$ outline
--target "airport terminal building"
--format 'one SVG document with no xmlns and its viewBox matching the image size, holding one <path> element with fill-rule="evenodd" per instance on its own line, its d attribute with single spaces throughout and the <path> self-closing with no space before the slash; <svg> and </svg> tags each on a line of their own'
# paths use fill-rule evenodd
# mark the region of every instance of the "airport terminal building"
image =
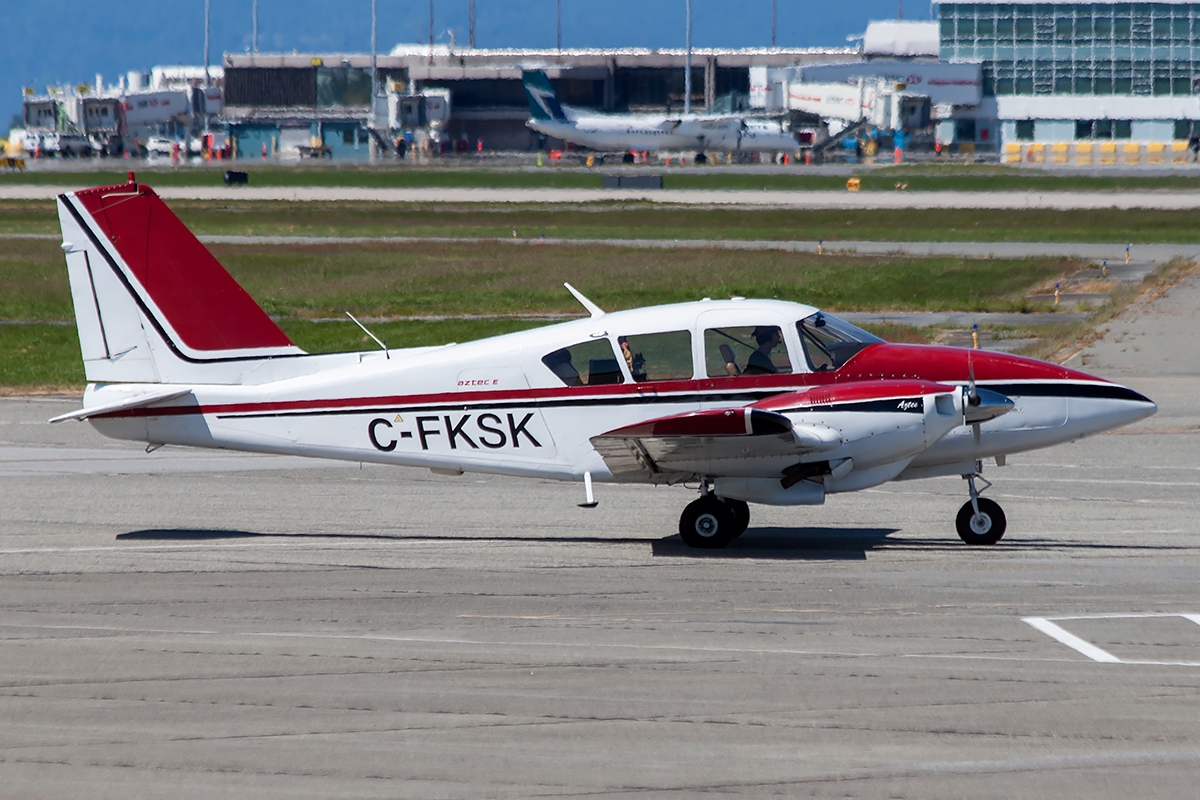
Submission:
<svg viewBox="0 0 1200 800">
<path fill-rule="evenodd" d="M 1193 160 L 1189 148 L 1200 136 L 1200 2 L 1058 2 L 958 0 L 937 4 L 934 21 L 870 21 L 858 47 L 698 49 L 692 51 L 691 107 L 695 111 L 760 113 L 850 137 L 867 128 L 899 133 L 898 142 L 960 153 L 987 153 L 1007 161 L 1090 164 L 1177 163 Z M 684 104 L 686 54 L 680 50 L 455 50 L 447 46 L 400 45 L 387 54 L 225 54 L 220 82 L 202 102 L 180 92 L 181 114 L 133 120 L 132 83 L 120 97 L 99 90 L 72 99 L 53 95 L 26 98 L 26 126 L 52 132 L 70 125 L 90 134 L 94 115 L 123 102 L 127 127 L 170 136 L 202 122 L 219 125 L 236 157 L 312 155 L 354 159 L 398 150 L 400 139 L 415 132 L 443 150 L 529 150 L 555 146 L 524 125 L 529 114 L 521 82 L 522 67 L 545 69 L 563 103 L 605 112 L 680 112 Z M 163 111 L 162 97 L 147 95 L 147 103 Z"/>
<path fill-rule="evenodd" d="M 941 140 L 987 145 L 978 134 L 994 126 L 999 128 L 999 141 L 1011 155 L 1011 144 L 1126 143 L 1183 143 L 1196 136 L 1200 107 L 1200 2 L 1011 2 L 1004 3 L 958 0 L 938 5 L 939 57 L 944 62 L 979 63 L 981 71 L 981 102 L 976 108 L 959 108 L 938 132 Z"/>
</svg>

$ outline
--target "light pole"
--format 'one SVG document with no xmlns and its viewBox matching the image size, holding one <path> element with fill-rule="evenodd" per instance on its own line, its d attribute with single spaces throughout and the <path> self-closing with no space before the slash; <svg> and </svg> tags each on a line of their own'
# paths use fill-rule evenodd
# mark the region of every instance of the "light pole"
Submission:
<svg viewBox="0 0 1200 800">
<path fill-rule="evenodd" d="M 475 0 L 469 0 L 469 49 L 474 50 L 475 48 Z"/>
<path fill-rule="evenodd" d="M 771 33 L 771 45 L 772 49 L 776 48 L 777 16 L 777 0 L 772 0 L 772 10 Z"/>
<path fill-rule="evenodd" d="M 691 4 L 691 0 L 686 0 L 686 44 L 685 67 L 685 86 L 684 109 L 684 114 L 690 114 L 691 110 L 691 85 L 692 81 L 691 68 L 692 47 L 691 42 L 692 21 Z"/>
<path fill-rule="evenodd" d="M 205 84 L 206 88 L 211 85 L 209 52 L 210 50 L 210 0 L 205 0 L 204 9 L 204 58 Z"/>
<path fill-rule="evenodd" d="M 211 86 L 210 63 L 210 0 L 205 0 L 204 11 L 205 20 L 204 43 L 204 63 L 205 81 L 204 104 L 204 129 L 206 136 L 210 129 L 210 116 L 208 112 L 208 91 Z"/>
<path fill-rule="evenodd" d="M 254 0 L 253 5 L 253 22 L 252 45 L 252 49 L 254 56 L 259 53 L 258 39 L 259 17 L 259 7 L 258 0 Z"/>
<path fill-rule="evenodd" d="M 556 0 L 556 48 L 561 59 L 562 42 L 561 44 L 561 0 Z"/>
</svg>

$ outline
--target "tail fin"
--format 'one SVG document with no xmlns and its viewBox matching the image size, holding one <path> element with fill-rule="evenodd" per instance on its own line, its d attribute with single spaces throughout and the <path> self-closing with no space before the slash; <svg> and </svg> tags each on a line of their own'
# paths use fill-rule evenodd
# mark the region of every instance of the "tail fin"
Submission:
<svg viewBox="0 0 1200 800">
<path fill-rule="evenodd" d="M 88 382 L 187 383 L 238 383 L 248 368 L 265 359 L 303 354 L 149 187 L 132 182 L 125 185 L 77 191 L 58 196 L 58 209 L 82 353 Z"/>
<path fill-rule="evenodd" d="M 533 119 L 544 120 L 566 120 L 567 116 L 556 97 L 554 90 L 544 72 L 540 70 L 523 70 L 522 75 L 524 89 Z"/>
</svg>

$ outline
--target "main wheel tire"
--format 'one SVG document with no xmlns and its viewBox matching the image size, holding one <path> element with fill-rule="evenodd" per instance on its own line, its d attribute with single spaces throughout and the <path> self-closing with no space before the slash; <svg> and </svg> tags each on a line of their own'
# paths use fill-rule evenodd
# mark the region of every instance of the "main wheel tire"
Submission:
<svg viewBox="0 0 1200 800">
<path fill-rule="evenodd" d="M 698 165 L 703 165 L 707 164 L 707 157 L 705 153 L 701 152 L 696 154 L 694 158 L 694 163 Z"/>
<path fill-rule="evenodd" d="M 747 529 L 750 521 L 750 510 L 748 505 L 745 501 L 727 498 L 724 502 L 730 509 L 734 518 L 734 538 L 740 537 Z"/>
<path fill-rule="evenodd" d="M 728 545 L 736 536 L 736 522 L 734 513 L 728 504 L 711 495 L 705 495 L 687 506 L 681 515 L 679 529 L 682 540 L 688 547 L 708 549 L 721 549 Z"/>
<path fill-rule="evenodd" d="M 626 152 L 622 158 L 622 164 L 632 164 L 636 161 L 632 152 Z"/>
<path fill-rule="evenodd" d="M 987 498 L 978 498 L 979 515 L 976 514 L 971 502 L 965 503 L 958 513 L 956 520 L 957 533 L 966 544 L 976 546 L 993 545 L 1002 538 L 1006 530 L 1006 518 L 999 504 Z"/>
</svg>

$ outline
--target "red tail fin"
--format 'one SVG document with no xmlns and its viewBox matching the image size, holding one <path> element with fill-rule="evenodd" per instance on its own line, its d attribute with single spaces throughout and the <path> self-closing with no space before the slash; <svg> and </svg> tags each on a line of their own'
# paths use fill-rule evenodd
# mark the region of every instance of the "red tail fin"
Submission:
<svg viewBox="0 0 1200 800">
<path fill-rule="evenodd" d="M 135 183 L 80 191 L 73 193 L 105 237 L 109 240 L 169 327 L 187 348 L 194 351 L 219 351 L 287 347 L 292 345 L 291 341 L 149 187 Z"/>
</svg>

